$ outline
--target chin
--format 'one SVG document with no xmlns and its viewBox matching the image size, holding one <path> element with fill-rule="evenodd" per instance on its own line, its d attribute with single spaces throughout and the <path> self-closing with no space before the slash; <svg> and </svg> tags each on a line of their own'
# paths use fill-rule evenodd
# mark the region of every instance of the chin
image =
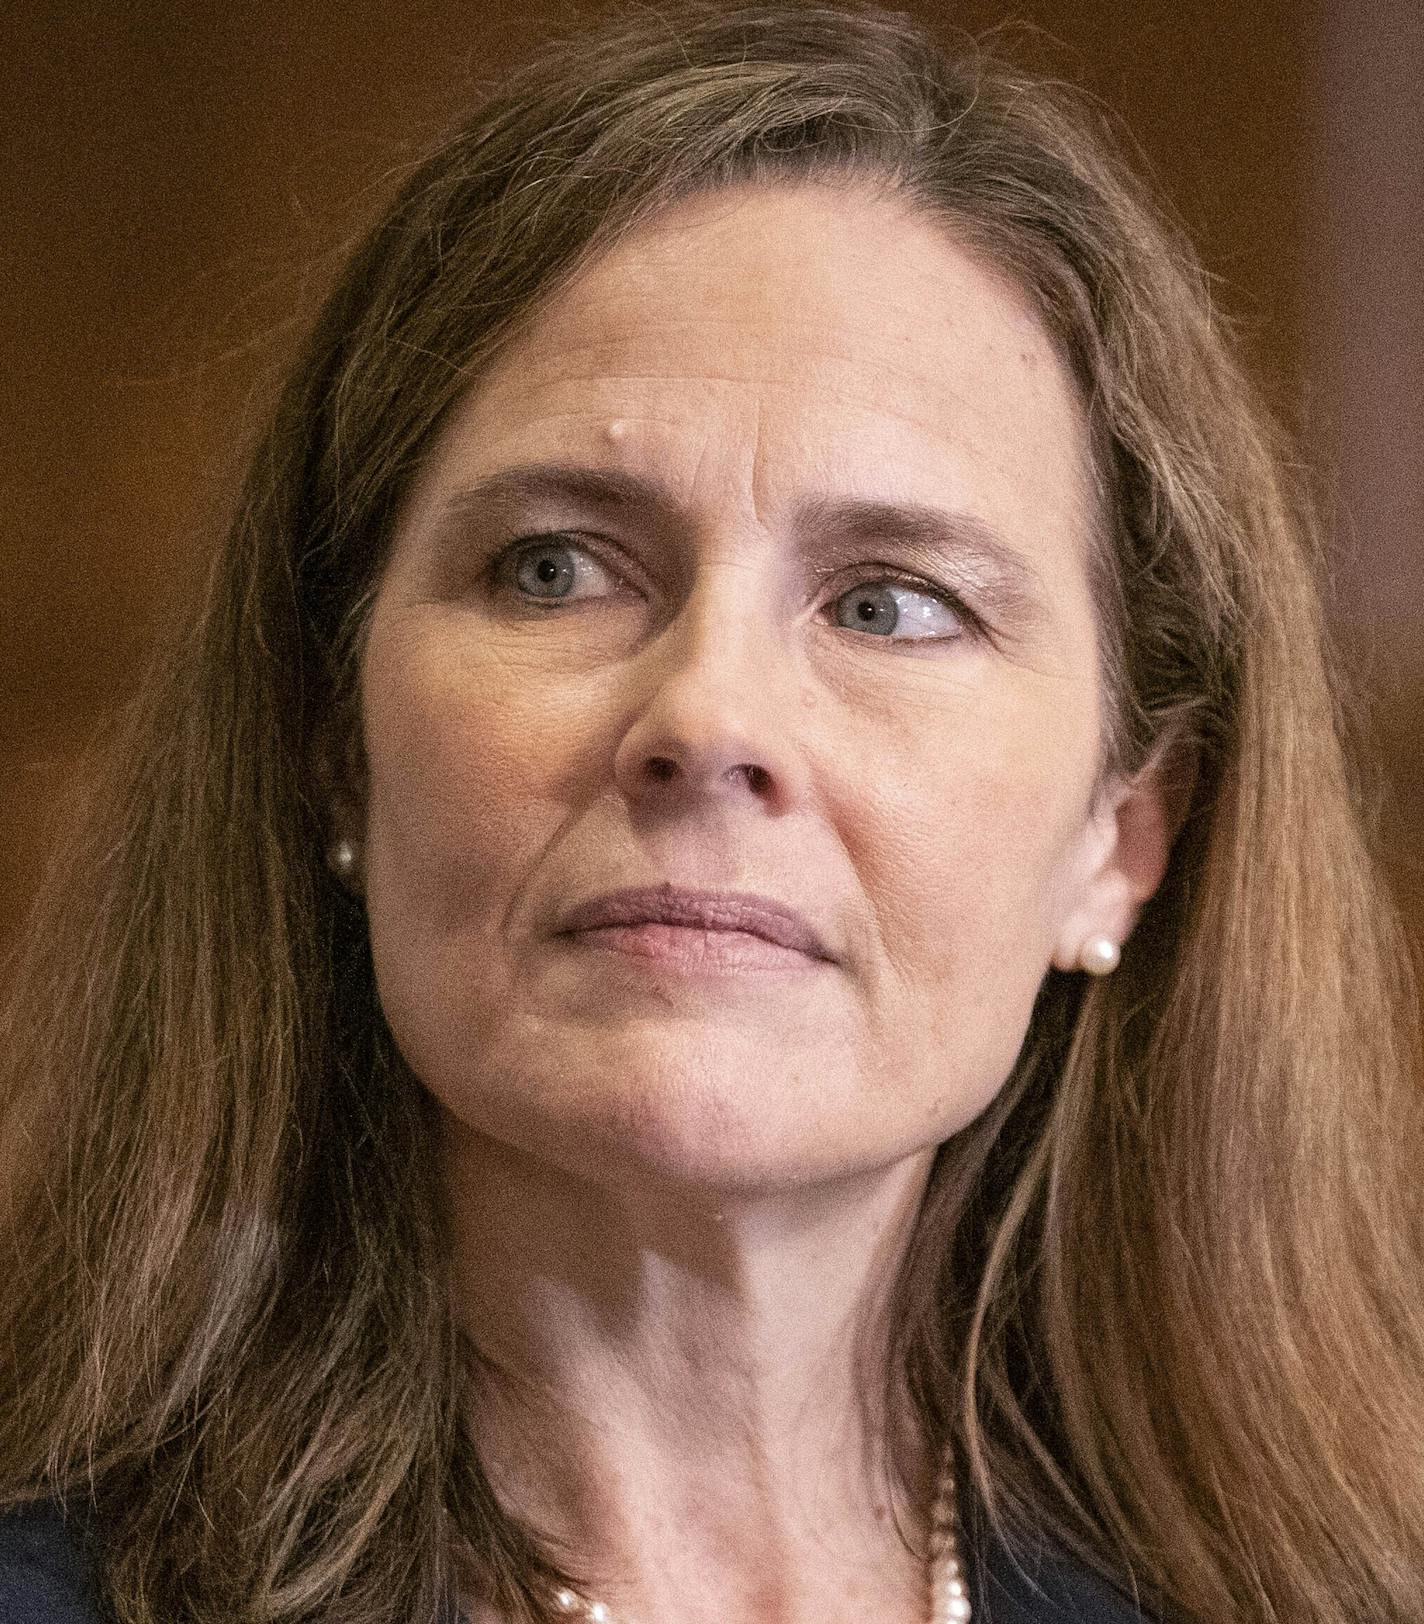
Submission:
<svg viewBox="0 0 1424 1624">
<path fill-rule="evenodd" d="M 632 1067 L 575 1073 L 563 1068 L 556 1078 L 528 1074 L 453 1079 L 432 1089 L 474 1154 L 509 1155 L 589 1184 L 725 1201 L 800 1192 L 875 1175 L 905 1161 L 929 1155 L 949 1132 L 917 1111 L 899 1123 L 884 1099 L 824 1074 L 810 1084 L 804 1072 L 752 1079 L 745 1069 L 728 1068 L 716 1077 L 663 1064 L 654 1074 Z"/>
</svg>

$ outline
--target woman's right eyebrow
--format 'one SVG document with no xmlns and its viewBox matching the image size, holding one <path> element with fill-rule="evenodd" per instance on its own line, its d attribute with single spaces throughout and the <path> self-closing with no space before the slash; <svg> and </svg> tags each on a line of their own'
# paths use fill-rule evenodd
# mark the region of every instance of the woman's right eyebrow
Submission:
<svg viewBox="0 0 1424 1624">
<path fill-rule="evenodd" d="M 475 516 L 483 517 L 498 509 L 528 509 L 538 506 L 576 505 L 611 510 L 641 510 L 672 522 L 681 516 L 681 506 L 668 488 L 653 478 L 623 470 L 559 462 L 542 462 L 515 465 L 492 472 L 454 491 L 447 501 L 439 523 Z"/>
</svg>

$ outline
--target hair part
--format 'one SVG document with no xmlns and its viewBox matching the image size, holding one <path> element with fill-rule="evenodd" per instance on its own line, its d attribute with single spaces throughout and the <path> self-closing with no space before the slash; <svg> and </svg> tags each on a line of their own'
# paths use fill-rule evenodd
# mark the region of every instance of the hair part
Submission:
<svg viewBox="0 0 1424 1624">
<path fill-rule="evenodd" d="M 1026 289 L 1079 384 L 1105 517 L 1094 565 L 1108 721 L 1104 761 L 1131 773 L 1165 746 L 1193 765 L 1170 869 L 1115 976 L 1093 984 L 1049 970 L 1018 1064 L 988 1111 L 943 1147 L 897 1290 L 895 1367 L 928 1438 L 950 1441 L 996 1529 L 1047 1536 L 1184 1619 L 1317 1624 L 1424 1616 L 1424 1336 L 1414 1294 L 1421 1264 L 1419 1059 L 1408 951 L 1366 837 L 1322 596 L 1322 545 L 1281 437 L 1239 368 L 1194 256 L 1127 167 L 1085 98 L 872 6 L 675 4 L 603 17 L 514 75 L 410 177 L 335 288 L 275 407 L 194 626 L 124 716 L 107 782 L 50 885 L 21 957 L 3 1031 L 4 1158 L 13 1171 L 0 1325 L 0 1504 L 55 1491 L 97 1504 L 106 1577 L 121 1624 L 200 1620 L 390 1624 L 435 1615 L 461 1574 L 513 1616 L 545 1620 L 560 1563 L 491 1493 L 462 1417 L 479 1372 L 443 1292 L 445 1239 L 432 1193 L 432 1111 L 381 1019 L 361 910 L 325 873 L 326 781 L 358 776 L 359 646 L 396 512 L 446 414 L 487 360 L 585 265 L 683 196 L 734 184 L 851 183 L 889 186 Z"/>
</svg>

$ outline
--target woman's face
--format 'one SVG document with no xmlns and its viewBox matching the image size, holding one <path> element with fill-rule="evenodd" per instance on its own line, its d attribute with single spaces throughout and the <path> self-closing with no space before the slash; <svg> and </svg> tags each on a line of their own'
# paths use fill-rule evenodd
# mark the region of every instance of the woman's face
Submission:
<svg viewBox="0 0 1424 1624">
<path fill-rule="evenodd" d="M 864 1172 L 931 1148 L 980 1114 L 1010 1072 L 1049 963 L 1071 966 L 1086 935 L 1131 926 L 1117 795 L 1094 799 L 1103 717 L 1087 567 L 1092 512 L 1084 427 L 1066 371 L 1024 297 L 898 200 L 804 185 L 726 192 L 686 202 L 592 266 L 503 351 L 454 412 L 411 492 L 374 602 L 362 667 L 366 782 L 363 877 L 380 999 L 404 1056 L 450 1114 L 469 1128 L 593 1178 L 658 1177 L 714 1187 L 773 1188 Z M 613 890 L 664 885 L 771 897 L 809 921 L 825 956 L 684 926 L 561 935 L 571 908 Z"/>
</svg>

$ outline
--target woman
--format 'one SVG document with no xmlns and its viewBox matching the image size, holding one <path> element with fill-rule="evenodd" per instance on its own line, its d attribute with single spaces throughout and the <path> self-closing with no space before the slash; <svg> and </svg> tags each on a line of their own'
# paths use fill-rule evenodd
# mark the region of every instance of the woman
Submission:
<svg viewBox="0 0 1424 1624">
<path fill-rule="evenodd" d="M 598 23 L 518 74 L 418 171 L 350 264 L 274 412 L 194 634 L 167 661 L 116 747 L 112 782 L 30 942 L 7 1032 L 9 1252 L 0 1462 L 8 1616 L 123 1620 L 748 1619 L 1410 1620 L 1424 1615 L 1418 1100 L 1405 949 L 1359 825 L 1307 514 L 1185 249 L 1067 92 L 937 44 L 903 16 L 839 5 L 674 9 Z"/>
</svg>

